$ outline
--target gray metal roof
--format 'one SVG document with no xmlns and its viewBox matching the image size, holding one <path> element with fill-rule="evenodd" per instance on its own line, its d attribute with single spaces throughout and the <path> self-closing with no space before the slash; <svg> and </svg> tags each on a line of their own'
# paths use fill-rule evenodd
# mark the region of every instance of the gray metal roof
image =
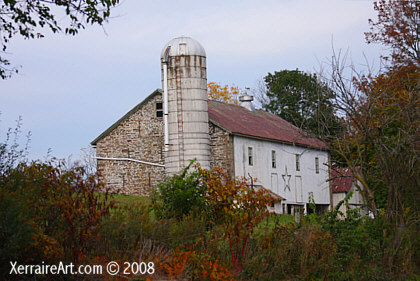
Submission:
<svg viewBox="0 0 420 281">
<path fill-rule="evenodd" d="M 180 36 L 182 37 L 178 37 L 171 40 L 166 44 L 162 50 L 161 55 L 161 59 L 165 59 L 165 53 L 168 47 L 170 46 L 169 56 L 193 55 L 197 56 L 201 56 L 205 57 L 206 55 L 205 51 L 201 44 L 197 41 L 191 38 L 192 37 Z M 180 46 L 184 44 L 186 45 L 184 46 Z"/>
</svg>

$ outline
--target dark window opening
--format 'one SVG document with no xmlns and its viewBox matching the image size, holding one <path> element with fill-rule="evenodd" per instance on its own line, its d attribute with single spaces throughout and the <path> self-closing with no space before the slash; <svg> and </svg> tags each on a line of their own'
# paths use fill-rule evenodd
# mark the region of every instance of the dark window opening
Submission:
<svg viewBox="0 0 420 281">
<path fill-rule="evenodd" d="M 249 166 L 253 166 L 253 149 L 252 147 L 248 147 L 248 162 Z"/>
<path fill-rule="evenodd" d="M 296 154 L 296 171 L 300 171 L 300 155 L 298 154 Z"/>
<path fill-rule="evenodd" d="M 276 151 L 273 150 L 272 153 L 272 168 L 276 168 Z"/>
<path fill-rule="evenodd" d="M 158 118 L 162 118 L 163 116 L 163 104 L 162 102 L 158 102 L 155 104 L 156 116 Z"/>
</svg>

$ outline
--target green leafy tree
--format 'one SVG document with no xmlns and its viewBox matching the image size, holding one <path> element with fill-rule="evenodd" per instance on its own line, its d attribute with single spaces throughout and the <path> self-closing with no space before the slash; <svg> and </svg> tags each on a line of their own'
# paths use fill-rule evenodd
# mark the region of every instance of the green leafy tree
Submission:
<svg viewBox="0 0 420 281">
<path fill-rule="evenodd" d="M 263 104 L 263 108 L 279 116 L 297 126 L 317 136 L 324 135 L 335 135 L 340 128 L 338 119 L 335 115 L 331 100 L 334 96 L 334 93 L 326 84 L 319 81 L 316 75 L 305 73 L 297 69 L 295 70 L 283 70 L 279 72 L 269 73 L 264 79 L 266 87 L 266 93 L 267 99 L 265 104 Z"/>
<path fill-rule="evenodd" d="M 50 29 L 53 33 L 62 32 L 72 35 L 76 35 L 80 29 L 84 28 L 86 24 L 97 24 L 101 25 L 110 17 L 110 9 L 119 3 L 119 0 L 53 0 L 49 1 L 45 0 L 4 0 L 0 5 L 0 77 L 3 79 L 9 78 L 12 73 L 18 70 L 10 66 L 9 60 L 4 57 L 9 43 L 12 37 L 19 35 L 26 39 L 40 38 L 44 37 L 42 29 Z"/>
</svg>

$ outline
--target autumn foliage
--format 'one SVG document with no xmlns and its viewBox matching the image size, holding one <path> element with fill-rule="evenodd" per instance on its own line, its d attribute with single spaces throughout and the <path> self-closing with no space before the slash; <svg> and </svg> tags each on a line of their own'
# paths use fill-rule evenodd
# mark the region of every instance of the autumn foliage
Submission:
<svg viewBox="0 0 420 281">
<path fill-rule="evenodd" d="M 158 264 L 168 276 L 173 280 L 177 280 L 182 277 L 194 280 L 206 280 L 210 281 L 225 280 L 231 280 L 233 281 L 232 274 L 224 263 L 202 252 L 191 250 L 183 250 L 177 249 L 166 257 Z"/>
<path fill-rule="evenodd" d="M 219 168 L 204 170 L 198 166 L 190 171 L 185 170 L 162 182 L 152 204 L 130 202 L 123 206 L 117 206 L 109 195 L 96 192 L 104 189 L 96 175 L 89 174 L 83 167 L 68 168 L 61 162 L 26 162 L 24 150 L 20 150 L 16 142 L 8 143 L 14 136 L 10 129 L 5 142 L 0 145 L 0 279 L 9 280 L 10 261 L 17 261 L 21 264 L 56 264 L 61 261 L 82 264 L 104 264 L 113 260 L 123 266 L 125 261 L 154 262 L 156 271 L 152 274 L 102 275 L 98 279 L 115 280 L 239 280 L 420 280 L 420 229 L 419 225 L 420 139 L 420 76 L 418 66 L 418 1 L 380 1 L 373 6 L 378 12 L 378 22 L 371 21 L 372 31 L 366 34 L 368 42 L 382 43 L 391 48 L 391 60 L 382 73 L 363 75 L 344 81 L 338 59 L 333 60 L 331 87 L 336 93 L 334 104 L 346 130 L 334 136 L 331 150 L 341 157 L 342 163 L 351 169 L 361 184 L 359 188 L 374 217 L 361 216 L 358 210 L 347 210 L 346 218 L 338 218 L 336 210 L 321 216 L 314 214 L 306 216 L 298 223 L 279 223 L 283 216 L 270 213 L 268 207 L 279 202 L 266 190 L 256 185 L 252 179 L 230 177 Z M 209 99 L 232 103 L 236 102 L 237 88 L 209 83 Z M 65 279 L 70 276 L 28 276 L 24 280 L 43 278 L 48 280 Z M 92 280 L 93 276 L 84 276 L 86 280 Z M 131 200 L 139 198 L 127 196 Z M 16 127 L 15 138 L 19 131 Z"/>
<path fill-rule="evenodd" d="M 101 196 L 96 191 L 100 186 L 95 175 L 86 175 L 81 167 L 67 170 L 59 163 L 55 165 L 35 162 L 28 164 L 21 164 L 0 177 L 0 185 L 1 225 L 0 229 L 1 241 L 2 264 L 8 265 L 8 260 L 17 260 L 34 263 L 43 261 L 55 261 L 59 260 L 77 263 L 85 261 L 90 248 L 99 238 L 100 224 L 103 218 L 107 216 L 112 205 L 108 200 L 107 195 Z"/>
<path fill-rule="evenodd" d="M 417 202 L 419 197 L 420 167 L 419 131 L 420 108 L 419 39 L 419 1 L 394 1 L 375 1 L 374 8 L 378 13 L 377 21 L 370 20 L 371 30 L 365 34 L 368 43 L 379 43 L 390 49 L 390 56 L 385 55 L 385 67 L 375 74 L 371 72 L 364 74 L 352 68 L 354 76 L 349 79 L 343 72 L 344 66 L 337 56 L 333 56 L 330 83 L 338 98 L 333 102 L 342 116 L 342 121 L 346 131 L 335 139 L 332 145 L 332 151 L 340 156 L 344 165 L 350 168 L 360 183 L 358 187 L 369 209 L 375 218 L 375 222 L 383 225 L 383 231 L 377 239 L 381 240 L 381 260 L 388 275 L 400 276 L 410 271 L 409 264 L 420 256 L 418 237 L 419 228 L 419 206 Z"/>
<path fill-rule="evenodd" d="M 371 31 L 365 33 L 366 41 L 369 43 L 379 43 L 391 48 L 391 58 L 395 64 L 407 64 L 409 61 L 417 63 L 417 67 L 420 62 L 419 38 L 420 32 L 419 26 L 420 14 L 420 6 L 419 1 L 415 0 L 400 1 L 394 0 L 388 1 L 382 0 L 374 3 L 374 9 L 378 12 L 378 16 L 376 21 L 369 19 L 369 23 L 371 24 Z M 382 57 L 389 59 L 386 55 Z"/>
<path fill-rule="evenodd" d="M 238 102 L 237 98 L 240 92 L 238 87 L 231 86 L 225 85 L 226 86 L 221 86 L 220 84 L 213 82 L 209 82 L 208 85 L 208 99 L 211 100 L 224 102 L 230 104 L 238 104 Z"/>
<path fill-rule="evenodd" d="M 223 172 L 223 169 L 216 167 L 212 171 L 199 169 L 202 179 L 202 183 L 207 187 L 206 198 L 207 202 L 211 205 L 215 216 L 215 223 L 221 225 L 224 234 L 224 238 L 228 240 L 229 244 L 231 260 L 232 264 L 236 271 L 241 271 L 243 259 L 244 251 L 248 241 L 256 226 L 266 217 L 270 215 L 268 207 L 280 201 L 273 197 L 268 191 L 263 188 L 256 189 L 253 185 L 254 183 L 252 179 L 240 178 L 233 179 Z"/>
</svg>

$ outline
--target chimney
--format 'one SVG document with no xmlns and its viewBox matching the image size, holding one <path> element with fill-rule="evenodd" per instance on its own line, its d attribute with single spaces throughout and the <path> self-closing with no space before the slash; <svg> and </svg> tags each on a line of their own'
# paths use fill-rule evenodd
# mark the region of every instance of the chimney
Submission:
<svg viewBox="0 0 420 281">
<path fill-rule="evenodd" d="M 240 105 L 241 106 L 245 108 L 250 111 L 255 111 L 255 109 L 252 103 L 253 99 L 254 99 L 253 96 L 249 96 L 246 92 L 242 92 L 244 93 L 239 97 Z"/>
</svg>

